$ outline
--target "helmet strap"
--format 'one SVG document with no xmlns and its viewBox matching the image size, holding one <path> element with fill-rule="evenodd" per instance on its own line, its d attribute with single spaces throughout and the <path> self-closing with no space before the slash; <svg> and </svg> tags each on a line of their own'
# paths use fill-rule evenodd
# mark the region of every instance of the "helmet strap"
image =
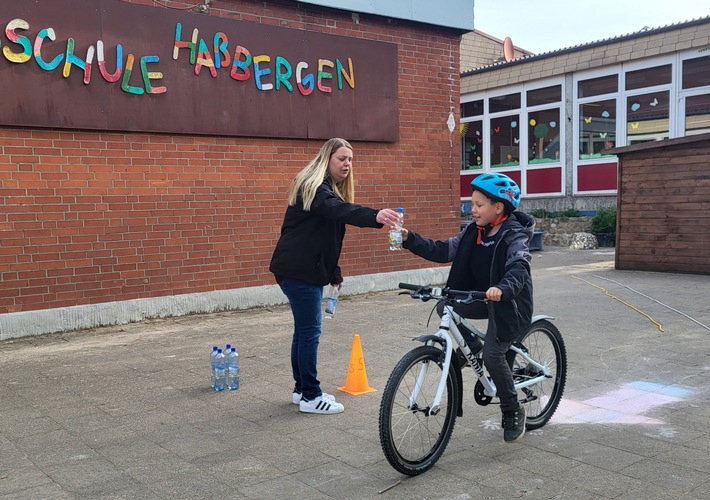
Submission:
<svg viewBox="0 0 710 500">
<path fill-rule="evenodd" d="M 482 237 L 484 233 L 485 233 L 494 227 L 499 225 L 503 223 L 508 217 L 508 215 L 498 215 L 496 219 L 489 224 L 485 226 L 477 226 L 478 233 L 477 238 L 477 244 L 481 244 Z"/>
</svg>

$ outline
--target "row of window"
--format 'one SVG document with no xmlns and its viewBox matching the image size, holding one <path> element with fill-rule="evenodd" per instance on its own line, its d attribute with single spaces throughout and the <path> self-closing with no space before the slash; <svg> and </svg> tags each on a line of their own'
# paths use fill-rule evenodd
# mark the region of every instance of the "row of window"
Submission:
<svg viewBox="0 0 710 500">
<path fill-rule="evenodd" d="M 563 194 L 565 146 L 565 136 L 575 137 L 572 154 L 575 193 L 613 191 L 617 185 L 615 175 L 603 182 L 595 181 L 594 170 L 586 167 L 607 164 L 599 173 L 612 171 L 607 166 L 617 159 L 602 152 L 616 146 L 702 133 L 710 131 L 710 56 L 698 56 L 698 52 L 668 56 L 572 75 L 570 93 L 562 77 L 553 81 L 528 83 L 504 90 L 497 89 L 467 98 L 461 105 L 461 175 L 474 174 L 476 170 L 499 170 L 519 174 L 526 195 L 546 195 Z M 527 178 L 544 179 L 544 187 L 537 181 L 534 189 L 525 189 Z M 552 168 L 561 173 L 556 174 L 532 171 Z M 572 107 L 565 109 L 566 94 Z M 584 184 L 584 179 L 593 179 L 591 183 Z"/>
</svg>

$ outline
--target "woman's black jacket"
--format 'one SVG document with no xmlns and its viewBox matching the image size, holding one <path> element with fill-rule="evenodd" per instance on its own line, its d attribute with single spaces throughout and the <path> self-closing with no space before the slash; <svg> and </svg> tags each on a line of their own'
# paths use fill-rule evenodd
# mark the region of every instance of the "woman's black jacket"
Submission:
<svg viewBox="0 0 710 500">
<path fill-rule="evenodd" d="M 499 287 L 503 294 L 501 302 L 488 301 L 488 333 L 493 332 L 500 341 L 513 341 L 519 339 L 530 327 L 533 310 L 533 291 L 528 244 L 533 235 L 535 221 L 532 217 L 524 213 L 516 211 L 502 224 L 498 241 L 496 245 L 490 271 L 491 286 Z M 468 262 L 477 239 L 477 228 L 473 222 L 456 236 L 444 241 L 434 241 L 411 231 L 402 246 L 417 255 L 433 262 L 452 262 L 446 286 L 457 290 L 472 290 L 472 283 L 468 282 Z"/>
<path fill-rule="evenodd" d="M 300 192 L 296 204 L 287 208 L 281 230 L 281 234 L 273 253 L 269 269 L 275 276 L 277 281 L 284 279 L 292 279 L 317 286 L 342 283 L 342 276 L 338 263 L 346 230 L 346 224 L 362 227 L 380 228 L 384 226 L 376 222 L 378 210 L 346 202 L 333 192 L 331 178 L 327 177 L 318 188 L 309 212 L 305 211 Z"/>
</svg>

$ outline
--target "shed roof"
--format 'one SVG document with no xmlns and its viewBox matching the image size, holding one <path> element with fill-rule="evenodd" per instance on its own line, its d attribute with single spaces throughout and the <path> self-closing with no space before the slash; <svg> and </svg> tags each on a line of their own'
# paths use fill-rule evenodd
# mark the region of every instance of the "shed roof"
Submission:
<svg viewBox="0 0 710 500">
<path fill-rule="evenodd" d="M 649 150 L 659 148 L 664 148 L 674 146 L 690 144 L 696 142 L 706 141 L 710 140 L 710 133 L 706 133 L 704 134 L 700 134 L 669 139 L 665 139 L 660 141 L 651 141 L 633 145 L 607 149 L 601 151 L 602 154 L 621 155 L 628 153 Z"/>
</svg>

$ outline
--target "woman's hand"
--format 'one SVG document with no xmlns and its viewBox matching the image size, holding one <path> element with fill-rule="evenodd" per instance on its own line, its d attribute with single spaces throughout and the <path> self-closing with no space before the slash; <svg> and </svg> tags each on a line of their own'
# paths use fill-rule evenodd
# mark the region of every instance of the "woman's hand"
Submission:
<svg viewBox="0 0 710 500">
<path fill-rule="evenodd" d="M 396 211 L 389 209 L 381 209 L 376 216 L 376 222 L 384 225 L 391 229 L 394 228 L 399 217 L 398 213 Z"/>
</svg>

